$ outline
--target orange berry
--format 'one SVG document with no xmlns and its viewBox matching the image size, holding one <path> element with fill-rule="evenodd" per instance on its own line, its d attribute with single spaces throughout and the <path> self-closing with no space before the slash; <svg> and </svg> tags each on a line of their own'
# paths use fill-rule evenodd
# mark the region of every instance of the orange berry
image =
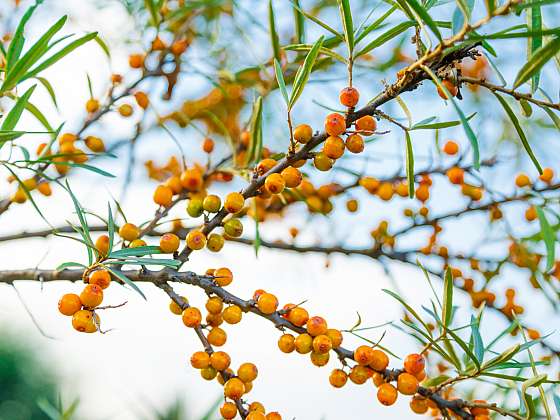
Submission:
<svg viewBox="0 0 560 420">
<path fill-rule="evenodd" d="M 256 411 L 264 414 L 265 413 L 265 409 L 262 403 L 261 403 L 257 401 L 253 402 L 249 405 L 248 410 L 250 412 Z"/>
<path fill-rule="evenodd" d="M 87 148 L 88 148 L 93 152 L 97 153 L 101 153 L 105 151 L 105 146 L 103 140 L 98 137 L 94 136 L 87 136 L 84 141 L 85 144 Z"/>
<path fill-rule="evenodd" d="M 281 171 L 281 175 L 285 182 L 285 186 L 288 188 L 294 188 L 298 187 L 301 183 L 303 178 L 301 172 L 296 168 L 290 166 Z"/>
<path fill-rule="evenodd" d="M 331 169 L 333 165 L 333 160 L 328 157 L 325 153 L 321 152 L 314 154 L 314 158 L 313 163 L 316 168 L 321 171 L 327 171 Z"/>
<path fill-rule="evenodd" d="M 228 380 L 224 385 L 224 395 L 228 398 L 235 400 L 239 400 L 245 392 L 245 386 L 243 382 L 238 378 L 235 377 Z"/>
<path fill-rule="evenodd" d="M 381 350 L 377 349 L 373 349 L 372 357 L 372 361 L 369 363 L 370 367 L 374 369 L 376 371 L 380 372 L 384 371 L 387 367 L 389 363 L 389 359 L 386 353 Z"/>
<path fill-rule="evenodd" d="M 280 350 L 284 353 L 290 353 L 294 351 L 296 347 L 295 344 L 295 337 L 291 334 L 283 334 L 278 340 L 278 346 Z"/>
<path fill-rule="evenodd" d="M 119 232 L 119 234 L 124 240 L 129 241 L 133 241 L 131 240 L 137 239 L 140 233 L 140 229 L 135 225 L 131 223 L 125 223 L 124 225 L 120 227 Z"/>
<path fill-rule="evenodd" d="M 296 141 L 302 144 L 304 144 L 308 143 L 311 139 L 313 134 L 311 126 L 310 126 L 306 124 L 301 124 L 296 127 L 293 132 L 293 136 Z"/>
<path fill-rule="evenodd" d="M 237 377 L 245 383 L 254 381 L 257 378 L 258 374 L 258 370 L 256 366 L 252 363 L 244 363 L 239 366 L 239 367 L 237 371 Z"/>
<path fill-rule="evenodd" d="M 379 386 L 377 393 L 377 397 L 380 403 L 386 406 L 390 406 L 396 402 L 398 396 L 397 389 L 392 385 L 388 383 L 384 383 Z"/>
<path fill-rule="evenodd" d="M 98 269 L 100 270 L 93 271 L 89 276 L 89 281 L 88 279 L 89 284 L 95 284 L 99 286 L 103 289 L 105 289 L 110 286 L 111 280 L 111 276 L 108 270 L 102 269 Z"/>
<path fill-rule="evenodd" d="M 448 79 L 444 79 L 441 83 L 454 98 L 457 94 L 459 92 L 457 87 L 452 81 Z M 445 100 L 447 100 L 448 99 L 447 94 L 443 91 L 439 85 L 437 87 L 437 92 L 440 97 Z"/>
<path fill-rule="evenodd" d="M 273 313 L 277 310 L 278 306 L 278 300 L 275 295 L 268 293 L 264 293 L 259 296 L 257 302 L 257 306 L 261 312 L 268 315 Z"/>
<path fill-rule="evenodd" d="M 224 345 L 225 344 L 227 340 L 227 336 L 226 332 L 222 329 L 218 327 L 213 327 L 209 332 L 207 336 L 207 338 L 210 344 L 214 345 L 219 347 Z"/>
<path fill-rule="evenodd" d="M 111 77 L 111 82 L 114 84 L 119 84 L 121 83 L 123 78 L 122 75 L 118 74 L 112 74 Z"/>
<path fill-rule="evenodd" d="M 142 247 L 146 246 L 147 244 L 144 240 L 140 239 L 136 239 L 132 241 L 131 241 L 129 245 L 129 248 L 133 248 Z"/>
<path fill-rule="evenodd" d="M 133 113 L 134 110 L 133 109 L 131 105 L 127 104 L 123 104 L 118 107 L 118 111 L 121 116 L 126 117 L 130 117 Z"/>
<path fill-rule="evenodd" d="M 205 379 L 206 380 L 212 380 L 216 378 L 218 372 L 211 366 L 207 367 L 200 370 L 201 377 Z"/>
<path fill-rule="evenodd" d="M 42 195 L 46 196 L 50 196 L 52 193 L 52 191 L 49 183 L 47 182 L 42 182 L 37 185 L 38 192 L 39 191 Z"/>
<path fill-rule="evenodd" d="M 73 314 L 72 321 L 72 325 L 74 329 L 80 332 L 84 332 L 91 333 L 97 331 L 96 320 L 99 321 L 97 315 L 94 319 L 94 312 L 87 310 L 79 310 Z"/>
<path fill-rule="evenodd" d="M 425 367 L 425 360 L 423 356 L 419 354 L 410 354 L 405 357 L 404 363 L 404 368 L 406 372 L 410 374 L 415 375 L 421 372 Z"/>
<path fill-rule="evenodd" d="M 221 199 L 216 195 L 211 194 L 206 196 L 203 201 L 203 209 L 208 212 L 211 213 L 217 213 L 221 208 Z"/>
<path fill-rule="evenodd" d="M 167 207 L 171 205 L 173 197 L 173 190 L 169 186 L 163 185 L 158 185 L 155 190 L 153 196 L 153 200 L 155 203 L 164 207 Z"/>
<path fill-rule="evenodd" d="M 199 230 L 191 230 L 187 235 L 186 240 L 188 248 L 189 248 L 193 250 L 199 250 L 203 248 L 206 244 L 206 236 Z"/>
<path fill-rule="evenodd" d="M 192 192 L 196 192 L 201 190 L 203 185 L 203 178 L 201 172 L 197 169 L 187 169 L 180 175 L 180 180 L 183 187 L 188 191 Z"/>
<path fill-rule="evenodd" d="M 198 308 L 194 307 L 188 307 L 182 311 L 182 318 L 184 325 L 190 328 L 194 328 L 200 326 L 202 318 L 201 312 Z"/>
<path fill-rule="evenodd" d="M 246 420 L 266 420 L 266 415 L 258 411 L 252 411 L 247 415 Z"/>
<path fill-rule="evenodd" d="M 315 336 L 327 334 L 328 330 L 327 323 L 325 319 L 319 316 L 316 316 L 309 318 L 306 324 L 307 331 L 311 336 L 315 337 Z"/>
<path fill-rule="evenodd" d="M 532 185 L 531 184 L 531 182 L 529 178 L 526 174 L 522 173 L 521 173 L 515 178 L 515 182 L 516 186 L 520 188 L 528 186 Z"/>
<path fill-rule="evenodd" d="M 340 137 L 336 136 L 329 136 L 326 140 L 323 146 L 323 153 L 328 157 L 332 159 L 337 159 L 341 157 L 344 153 L 345 147 L 344 141 Z"/>
<path fill-rule="evenodd" d="M 393 197 L 394 193 L 393 185 L 389 182 L 382 182 L 377 190 L 377 193 L 378 197 L 384 201 L 389 201 Z"/>
<path fill-rule="evenodd" d="M 82 303 L 79 296 L 76 294 L 70 293 L 72 294 L 66 294 L 61 297 L 58 303 L 58 309 L 61 314 L 68 316 L 72 316 L 82 308 Z"/>
<path fill-rule="evenodd" d="M 86 105 L 86 109 L 88 113 L 94 113 L 98 111 L 100 105 L 98 100 L 93 98 L 91 98 L 87 100 Z"/>
<path fill-rule="evenodd" d="M 397 385 L 398 391 L 405 395 L 411 395 L 415 394 L 418 388 L 418 381 L 416 377 L 408 373 L 404 372 L 399 375 L 397 379 Z"/>
<path fill-rule="evenodd" d="M 356 120 L 355 124 L 356 130 L 362 132 L 363 135 L 372 135 L 375 131 L 377 127 L 377 121 L 370 115 L 366 115 Z"/>
<path fill-rule="evenodd" d="M 325 353 L 329 352 L 332 348 L 333 347 L 332 343 L 330 339 L 327 335 L 319 335 L 315 337 L 314 337 L 312 345 L 313 345 L 313 350 L 317 353 Z"/>
<path fill-rule="evenodd" d="M 133 54 L 129 56 L 129 67 L 137 69 L 143 67 L 144 63 L 144 58 L 145 58 L 143 54 Z"/>
<path fill-rule="evenodd" d="M 351 199 L 346 202 L 346 206 L 348 211 L 353 213 L 357 211 L 358 207 L 358 201 L 355 199 Z"/>
<path fill-rule="evenodd" d="M 221 287 L 223 287 L 229 285 L 233 280 L 233 275 L 231 271 L 227 268 L 223 267 L 224 268 L 219 268 L 215 270 L 214 274 L 214 281 Z"/>
<path fill-rule="evenodd" d="M 101 304 L 103 297 L 103 290 L 99 285 L 95 284 L 87 284 L 84 288 L 80 295 L 80 299 L 84 307 L 94 308 Z"/>
<path fill-rule="evenodd" d="M 329 376 L 329 381 L 332 386 L 336 388 L 340 388 L 344 386 L 347 382 L 348 376 L 342 369 L 334 369 Z"/>
<path fill-rule="evenodd" d="M 417 414 L 424 414 L 427 412 L 428 408 L 428 404 L 426 398 L 416 396 L 411 399 L 410 404 L 409 404 L 412 411 Z"/>
<path fill-rule="evenodd" d="M 236 305 L 231 305 L 224 309 L 223 314 L 222 312 L 223 320 L 229 324 L 236 324 L 240 322 L 242 318 L 242 311 L 240 307 Z"/>
<path fill-rule="evenodd" d="M 172 53 L 176 56 L 178 56 L 185 52 L 189 44 L 188 40 L 182 39 L 184 40 L 178 40 L 173 43 L 170 48 Z"/>
<path fill-rule="evenodd" d="M 222 371 L 226 369 L 230 366 L 231 360 L 230 356 L 225 352 L 221 351 L 218 351 L 211 354 L 210 359 L 210 363 L 212 367 L 219 371 Z"/>
<path fill-rule="evenodd" d="M 525 217 L 528 222 L 535 220 L 537 217 L 537 215 L 536 210 L 534 206 L 530 206 L 525 212 Z"/>
<path fill-rule="evenodd" d="M 261 160 L 257 166 L 257 174 L 262 175 L 270 171 L 277 164 L 276 160 L 268 158 Z"/>
<path fill-rule="evenodd" d="M 244 205 L 245 199 L 241 193 L 237 192 L 232 192 L 227 195 L 225 200 L 224 205 L 225 210 L 229 213 L 237 213 L 242 210 Z"/>
<path fill-rule="evenodd" d="M 453 184 L 459 185 L 464 183 L 464 170 L 458 167 L 453 167 L 453 168 L 448 169 L 446 174 L 450 182 Z"/>
<path fill-rule="evenodd" d="M 325 122 L 325 130 L 329 136 L 338 136 L 342 134 L 346 131 L 346 123 L 345 119 L 341 114 L 335 113 L 331 113 L 326 117 Z"/>
<path fill-rule="evenodd" d="M 364 141 L 362 136 L 358 134 L 352 134 L 346 138 L 345 147 L 352 153 L 357 154 L 363 152 L 363 151 L 365 147 Z"/>
<path fill-rule="evenodd" d="M 269 412 L 266 416 L 266 420 L 282 420 L 282 419 L 281 415 L 277 412 Z"/>
<path fill-rule="evenodd" d="M 346 87 L 340 91 L 339 98 L 341 104 L 347 107 L 355 107 L 359 100 L 359 94 L 358 90 L 352 87 Z"/>
<path fill-rule="evenodd" d="M 197 369 L 202 369 L 206 368 L 210 366 L 210 356 L 204 351 L 198 351 L 194 353 L 193 353 L 190 359 L 191 366 Z"/>
<path fill-rule="evenodd" d="M 285 183 L 284 179 L 280 174 L 276 173 L 271 173 L 273 174 L 268 175 L 265 181 L 265 186 L 268 191 L 273 194 L 279 194 L 283 191 L 285 187 Z"/>
<path fill-rule="evenodd" d="M 237 415 L 237 408 L 235 404 L 231 402 L 225 402 L 220 408 L 220 414 L 224 419 L 229 420 L 234 419 Z"/>
<path fill-rule="evenodd" d="M 448 155 L 455 155 L 458 153 L 459 149 L 459 147 L 457 143 L 451 140 L 448 140 L 445 144 L 443 148 L 444 153 L 446 153 Z"/>
<path fill-rule="evenodd" d="M 429 186 L 426 184 L 421 184 L 416 190 L 415 195 L 418 200 L 424 203 L 424 202 L 428 200 L 430 196 Z"/>
<path fill-rule="evenodd" d="M 343 338 L 342 334 L 339 330 L 335 329 L 328 329 L 326 334 L 329 338 L 331 341 L 333 349 L 338 347 L 342 344 Z"/>
<path fill-rule="evenodd" d="M 219 314 L 222 312 L 223 306 L 223 301 L 220 297 L 216 296 L 213 296 L 208 299 L 205 305 L 205 307 L 208 311 L 209 313 L 214 314 Z"/>
<path fill-rule="evenodd" d="M 109 250 L 109 244 L 110 240 L 109 236 L 105 235 L 101 235 L 96 241 L 95 243 L 95 247 L 100 254 L 105 256 L 108 254 Z"/>
<path fill-rule="evenodd" d="M 295 345 L 295 349 L 298 353 L 303 354 L 305 354 L 311 352 L 313 339 L 309 334 L 305 333 L 301 334 L 299 334 L 296 338 L 294 343 Z"/>
<path fill-rule="evenodd" d="M 310 359 L 313 365 L 320 367 L 324 366 L 329 363 L 328 362 L 330 358 L 330 357 L 329 353 L 319 353 L 312 351 L 310 354 Z"/>
<path fill-rule="evenodd" d="M 214 149 L 214 141 L 210 138 L 206 137 L 203 141 L 202 147 L 203 151 L 209 154 L 210 152 L 211 154 Z"/>
<path fill-rule="evenodd" d="M 183 188 L 179 177 L 177 176 L 171 176 L 171 177 L 167 179 L 164 185 L 170 188 L 173 194 L 180 194 Z"/>
<path fill-rule="evenodd" d="M 172 313 L 176 315 L 182 315 L 184 309 L 173 300 L 171 300 L 169 304 L 169 308 Z M 180 296 L 180 300 L 185 304 L 188 304 L 188 300 L 185 296 Z"/>
<path fill-rule="evenodd" d="M 489 414 L 489 412 L 488 408 L 482 407 L 474 407 L 470 409 L 471 414 L 474 416 L 484 416 Z M 473 400 L 472 402 L 475 404 L 485 404 L 488 403 L 484 400 Z"/>
<path fill-rule="evenodd" d="M 372 376 L 372 381 L 376 387 L 379 387 L 381 384 L 385 383 L 385 379 L 383 375 L 381 373 L 373 371 Z"/>
<path fill-rule="evenodd" d="M 374 358 L 374 350 L 370 347 L 366 345 L 362 345 L 356 348 L 353 355 L 354 359 L 359 365 L 366 366 L 373 362 Z"/>
<path fill-rule="evenodd" d="M 148 96 L 143 92 L 139 91 L 133 94 L 137 103 L 140 108 L 144 109 L 148 108 L 150 101 Z"/>
<path fill-rule="evenodd" d="M 293 324 L 300 327 L 306 324 L 309 318 L 309 314 L 308 314 L 307 310 L 301 307 L 296 307 L 292 309 L 291 309 L 287 315 L 288 320 Z"/>
<path fill-rule="evenodd" d="M 370 368 L 366 367 L 367 366 L 355 365 L 350 372 L 349 377 L 352 382 L 359 385 L 364 384 L 372 374 L 373 373 Z"/>
<path fill-rule="evenodd" d="M 224 244 L 224 239 L 222 235 L 214 233 L 213 233 L 208 236 L 206 245 L 209 250 L 213 252 L 218 252 L 223 248 Z"/>
<path fill-rule="evenodd" d="M 550 183 L 552 180 L 554 176 L 554 172 L 553 169 L 549 168 L 544 168 L 542 173 L 539 177 L 540 180 L 546 183 Z"/>
</svg>

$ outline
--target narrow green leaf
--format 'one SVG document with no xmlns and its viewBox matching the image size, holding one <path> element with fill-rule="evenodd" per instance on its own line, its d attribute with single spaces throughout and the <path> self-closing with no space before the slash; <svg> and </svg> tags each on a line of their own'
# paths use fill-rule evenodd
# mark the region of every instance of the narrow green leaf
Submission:
<svg viewBox="0 0 560 420">
<path fill-rule="evenodd" d="M 87 245 L 87 249 L 89 261 L 90 266 L 93 261 L 93 256 L 92 249 L 95 248 L 89 231 L 89 227 L 82 208 L 76 197 L 73 193 L 67 179 L 66 182 L 66 188 L 73 202 L 75 210 L 77 214 L 81 227 L 80 233 L 84 241 Z"/>
<path fill-rule="evenodd" d="M 542 18 L 540 6 L 536 5 L 528 9 L 526 13 L 529 30 L 537 33 L 542 31 Z M 528 39 L 528 52 L 527 56 L 528 62 L 533 57 L 535 53 L 542 45 L 543 39 L 542 34 L 536 34 L 536 35 Z M 533 74 L 531 78 L 531 90 L 534 94 L 538 88 L 540 77 L 540 69 Z"/>
<path fill-rule="evenodd" d="M 422 66 L 422 69 L 427 73 L 446 95 L 449 99 L 456 111 L 461 121 L 465 132 L 471 144 L 473 151 L 473 167 L 478 170 L 480 167 L 480 154 L 478 142 L 477 138 L 469 124 L 467 119 L 465 115 L 456 102 L 456 101 L 447 89 L 441 82 L 437 76 L 426 66 Z"/>
<path fill-rule="evenodd" d="M 560 418 L 560 396 L 554 393 L 553 395 L 553 399 L 556 409 L 558 415 Z"/>
<path fill-rule="evenodd" d="M 354 46 L 354 31 L 352 15 L 349 0 L 336 0 L 338 1 L 340 13 L 342 20 L 344 32 L 346 44 L 348 49 L 349 57 L 352 57 Z"/>
<path fill-rule="evenodd" d="M 363 55 L 368 53 L 374 49 L 384 44 L 395 37 L 401 34 L 409 28 L 415 26 L 415 21 L 407 21 L 398 24 L 385 32 L 375 39 L 369 43 L 355 54 L 356 58 Z"/>
<path fill-rule="evenodd" d="M 110 272 L 112 274 L 119 279 L 128 285 L 132 288 L 144 298 L 144 300 L 148 300 L 144 294 L 138 286 L 121 272 L 121 271 L 113 269 L 107 267 L 107 268 Z"/>
<path fill-rule="evenodd" d="M 303 15 L 300 10 L 301 9 L 300 5 L 299 0 L 292 0 L 295 5 L 293 8 L 294 22 L 296 37 L 298 43 L 305 43 L 305 20 Z"/>
<path fill-rule="evenodd" d="M 273 53 L 274 58 L 279 61 L 281 60 L 280 51 L 280 47 L 278 34 L 276 28 L 275 20 L 274 11 L 272 4 L 272 0 L 269 0 L 268 7 L 269 30 L 270 34 L 271 42 Z"/>
<path fill-rule="evenodd" d="M 284 99 L 286 103 L 287 106 L 289 102 L 289 100 L 285 82 L 280 64 L 278 60 L 274 59 L 274 66 L 276 79 L 280 90 Z"/>
<path fill-rule="evenodd" d="M 94 40 L 100 47 L 109 59 L 110 57 L 111 59 L 111 54 L 109 48 L 103 39 L 98 35 L 93 38 Z"/>
<path fill-rule="evenodd" d="M 365 27 L 358 35 L 355 40 L 356 45 L 358 43 L 370 33 L 382 25 L 385 20 L 398 8 L 394 4 L 391 8 L 371 24 Z"/>
<path fill-rule="evenodd" d="M 37 85 L 33 85 L 20 97 L 17 100 L 15 104 L 6 116 L 0 127 L 0 130 L 5 131 L 10 131 L 14 129 L 21 116 L 24 109 L 28 102 L 29 98 L 35 89 Z"/>
<path fill-rule="evenodd" d="M 25 13 L 20 20 L 9 46 L 6 56 L 6 72 L 10 72 L 13 65 L 17 62 L 19 58 L 25 42 L 24 34 L 25 26 L 31 17 L 33 13 L 37 7 L 41 2 L 37 2 L 36 4 L 28 8 Z"/>
<path fill-rule="evenodd" d="M 304 16 L 333 34 L 336 37 L 342 40 L 343 39 L 343 35 L 322 21 L 314 16 L 306 12 L 296 4 L 295 0 L 291 0 L 292 4 L 294 8 L 304 15 Z"/>
<path fill-rule="evenodd" d="M 438 376 L 430 378 L 424 382 L 422 382 L 422 386 L 427 387 L 433 387 L 437 386 L 451 378 L 450 377 L 450 376 L 443 374 Z"/>
<path fill-rule="evenodd" d="M 540 206 L 536 206 L 536 209 L 540 224 L 541 228 L 542 237 L 546 247 L 547 253 L 547 258 L 546 271 L 550 271 L 554 265 L 555 259 L 555 240 L 556 242 L 555 233 L 549 223 L 543 210 Z"/>
<path fill-rule="evenodd" d="M 520 352 L 521 345 L 516 344 L 490 360 L 482 365 L 482 370 L 484 370 L 491 367 L 505 362 L 513 358 L 516 354 Z"/>
<path fill-rule="evenodd" d="M 55 130 L 50 124 L 47 119 L 41 111 L 32 103 L 28 101 L 25 105 L 25 109 L 29 112 L 45 127 L 48 132 L 54 132 Z"/>
<path fill-rule="evenodd" d="M 416 0 L 404 0 L 416 13 L 420 18 L 432 31 L 436 36 L 440 42 L 443 40 L 442 36 L 436 24 L 428 13 L 426 9 Z"/>
<path fill-rule="evenodd" d="M 108 224 L 107 222 L 108 232 L 109 242 L 108 253 L 111 253 L 113 248 L 115 231 L 115 225 L 111 207 L 110 203 L 108 201 Z"/>
<path fill-rule="evenodd" d="M 250 142 L 248 146 L 248 157 L 247 164 L 261 160 L 260 159 L 263 145 L 262 126 L 262 96 L 259 96 L 256 100 L 253 105 L 253 109 L 251 118 L 250 123 Z"/>
<path fill-rule="evenodd" d="M 21 81 L 34 77 L 39 73 L 57 62 L 63 58 L 71 52 L 93 39 L 97 36 L 97 32 L 93 32 L 86 35 L 70 43 L 62 49 L 51 56 L 45 60 L 40 64 L 36 67 L 32 69 L 26 74 L 22 77 Z"/>
<path fill-rule="evenodd" d="M 540 48 L 536 50 L 530 60 L 521 68 L 516 77 L 514 84 L 514 89 L 518 87 L 529 79 L 535 74 L 557 53 L 560 48 L 560 37 L 556 37 Z"/>
<path fill-rule="evenodd" d="M 414 197 L 414 155 L 411 138 L 410 138 L 409 130 L 405 131 L 406 147 L 406 171 L 408 186 L 408 194 L 411 199 Z"/>
<path fill-rule="evenodd" d="M 55 271 L 61 271 L 67 268 L 72 267 L 76 267 L 85 269 L 88 267 L 78 262 L 66 262 L 59 265 L 55 268 Z"/>
<path fill-rule="evenodd" d="M 390 290 L 386 289 L 382 289 L 383 292 L 388 294 L 401 303 L 410 314 L 419 321 L 429 334 L 431 335 L 431 331 L 427 325 L 415 310 L 400 296 L 394 292 Z"/>
<path fill-rule="evenodd" d="M 55 92 L 51 84 L 46 78 L 41 77 L 37 77 L 34 79 L 36 79 L 44 86 L 48 93 L 53 103 L 58 110 L 58 105 Z"/>
<path fill-rule="evenodd" d="M 531 147 L 525 134 L 521 126 L 517 117 L 505 99 L 501 96 L 495 92 L 493 92 L 496 98 L 497 98 L 509 117 L 513 124 L 521 140 L 522 144 L 534 165 L 537 169 L 540 174 L 542 174 L 542 168 L 533 152 Z"/>
<path fill-rule="evenodd" d="M 288 106 L 288 110 L 292 108 L 302 93 L 305 86 L 308 80 L 323 42 L 325 36 L 321 36 L 316 42 L 305 58 L 304 62 L 299 68 L 294 78 L 293 87 L 290 99 Z"/>
<path fill-rule="evenodd" d="M 448 329 L 451 322 L 452 315 L 453 311 L 453 292 L 454 286 L 452 273 L 450 268 L 448 267 L 445 272 L 444 277 L 443 303 L 442 306 L 442 319 L 443 325 L 446 330 Z"/>
<path fill-rule="evenodd" d="M 460 120 L 455 120 L 453 121 L 442 122 L 436 123 L 426 123 L 420 122 L 412 126 L 410 130 L 438 129 L 447 128 L 463 124 Z M 467 121 L 470 121 L 476 114 L 476 112 L 466 117 Z"/>
<path fill-rule="evenodd" d="M 319 51 L 321 55 L 322 54 L 328 56 L 341 62 L 347 65 L 348 60 L 333 50 L 325 47 L 321 47 Z M 283 47 L 283 49 L 287 50 L 298 51 L 309 51 L 314 46 L 310 44 L 291 44 Z"/>
<path fill-rule="evenodd" d="M 133 256 L 137 257 L 146 255 L 161 254 L 162 252 L 159 246 L 143 246 L 139 247 L 131 248 L 126 248 L 122 249 L 112 252 L 108 255 L 108 258 L 124 258 Z"/>
<path fill-rule="evenodd" d="M 480 333 L 479 326 L 479 321 L 475 317 L 471 315 L 471 332 L 473 339 L 474 353 L 478 361 L 482 363 L 484 358 L 484 350 L 485 352 L 483 341 Z"/>
</svg>

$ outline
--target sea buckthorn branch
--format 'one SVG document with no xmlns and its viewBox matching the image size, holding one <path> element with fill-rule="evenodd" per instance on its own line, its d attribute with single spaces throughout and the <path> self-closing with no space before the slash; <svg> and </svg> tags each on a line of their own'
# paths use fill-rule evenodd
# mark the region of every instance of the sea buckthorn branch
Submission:
<svg viewBox="0 0 560 420">
<path fill-rule="evenodd" d="M 560 111 L 560 103 L 555 103 L 535 98 L 533 96 L 531 93 L 520 93 L 513 89 L 509 89 L 502 86 L 496 85 L 488 82 L 484 79 L 479 79 L 471 77 L 463 76 L 458 77 L 458 83 L 466 83 L 481 86 L 491 91 L 503 93 L 513 97 L 518 101 L 523 100 L 527 101 L 539 106 L 554 109 Z"/>
<path fill-rule="evenodd" d="M 430 219 L 412 224 L 392 234 L 396 237 L 407 233 L 416 228 L 426 226 L 432 226 L 444 220 L 461 216 L 468 213 L 483 211 L 487 211 L 498 205 L 510 203 L 516 201 L 521 201 L 535 196 L 534 193 L 542 193 L 554 191 L 560 189 L 560 183 L 555 183 L 553 184 L 535 188 L 530 191 L 521 193 L 522 194 L 517 193 L 485 204 L 473 206 L 469 206 L 456 211 L 443 214 Z"/>
<path fill-rule="evenodd" d="M 325 141 L 329 135 L 326 132 L 317 133 L 298 151 L 290 153 L 267 172 L 260 176 L 255 172 L 252 181 L 243 189 L 241 193 L 246 200 L 257 195 L 260 188 L 264 185 L 265 181 L 269 175 L 280 172 L 297 161 L 310 159 L 310 152 L 317 146 Z M 365 116 L 372 116 L 380 106 L 392 100 L 400 94 L 404 92 L 416 89 L 421 82 L 429 78 L 427 74 L 422 71 L 416 73 L 404 84 L 399 81 L 388 87 L 365 107 L 353 112 L 351 107 L 345 118 L 346 128 L 350 127 L 352 123 Z M 470 55 L 471 51 L 477 46 L 476 44 L 467 46 L 452 52 L 437 63 L 433 64 L 434 69 L 444 68 L 454 62 Z M 224 219 L 229 213 L 223 208 L 207 223 L 205 223 L 201 230 L 202 234 L 207 235 L 217 227 L 221 225 Z M 193 250 L 186 245 L 178 256 L 178 258 L 183 264 L 187 261 Z"/>
</svg>

